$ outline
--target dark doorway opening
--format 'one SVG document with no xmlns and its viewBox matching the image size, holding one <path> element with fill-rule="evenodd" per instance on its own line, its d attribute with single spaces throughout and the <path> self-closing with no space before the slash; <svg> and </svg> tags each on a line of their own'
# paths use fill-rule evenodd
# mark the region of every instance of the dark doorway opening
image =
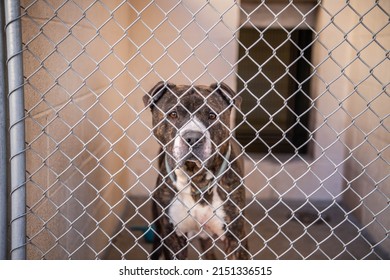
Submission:
<svg viewBox="0 0 390 280">
<path fill-rule="evenodd" d="M 310 96 L 310 78 L 312 73 L 311 54 L 311 45 L 313 41 L 313 34 L 311 30 L 300 29 L 296 30 L 273 29 L 261 30 L 254 28 L 241 28 L 240 33 L 239 59 L 237 83 L 238 91 L 243 98 L 242 109 L 237 115 L 237 121 L 238 127 L 236 133 L 238 141 L 244 146 L 246 151 L 260 153 L 268 152 L 277 153 L 299 153 L 304 154 L 308 152 L 309 131 L 308 127 L 310 111 L 312 104 Z"/>
</svg>

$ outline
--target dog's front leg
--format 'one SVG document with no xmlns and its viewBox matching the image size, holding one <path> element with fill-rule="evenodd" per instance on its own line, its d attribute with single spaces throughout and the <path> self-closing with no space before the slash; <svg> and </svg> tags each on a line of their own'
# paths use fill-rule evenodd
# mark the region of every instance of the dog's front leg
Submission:
<svg viewBox="0 0 390 280">
<path fill-rule="evenodd" d="M 183 260 L 188 259 L 188 247 L 187 238 L 184 236 L 179 236 L 173 231 L 171 231 L 169 235 L 165 238 L 164 244 L 165 248 L 164 252 L 166 260 L 167 259 L 174 259 Z"/>
<path fill-rule="evenodd" d="M 187 251 L 187 238 L 184 236 L 179 236 L 177 235 L 173 226 L 169 219 L 164 212 L 159 211 L 159 206 L 155 203 L 153 203 L 153 209 L 155 221 L 156 234 L 155 234 L 153 250 L 151 255 L 151 259 L 159 259 L 161 251 L 163 252 L 165 259 L 187 259 L 188 255 Z"/>
<path fill-rule="evenodd" d="M 244 227 L 244 220 L 242 217 L 238 217 L 228 226 L 228 230 L 225 236 L 224 245 L 225 256 L 229 259 L 234 260 L 245 260 L 250 258 L 249 253 L 248 247 L 248 243 L 245 232 Z"/>
<path fill-rule="evenodd" d="M 205 239 L 201 238 L 200 240 L 200 244 L 202 252 L 202 257 L 203 255 L 206 260 L 215 260 L 216 258 L 216 257 L 213 250 L 213 241 L 211 238 L 207 238 Z"/>
<path fill-rule="evenodd" d="M 163 248 L 165 259 L 174 259 L 183 260 L 188 258 L 188 254 L 187 239 L 185 236 L 179 236 L 177 235 L 173 226 L 170 222 L 168 218 L 165 216 L 160 219 L 161 225 L 161 241 Z"/>
</svg>

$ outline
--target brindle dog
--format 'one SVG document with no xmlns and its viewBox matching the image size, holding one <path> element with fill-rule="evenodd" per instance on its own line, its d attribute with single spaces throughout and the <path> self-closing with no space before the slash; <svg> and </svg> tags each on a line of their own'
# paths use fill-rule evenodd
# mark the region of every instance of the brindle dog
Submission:
<svg viewBox="0 0 390 280">
<path fill-rule="evenodd" d="M 204 258 L 212 260 L 216 257 L 212 250 L 214 242 L 222 241 L 225 254 L 228 259 L 248 259 L 249 255 L 244 225 L 243 211 L 245 206 L 245 188 L 243 184 L 243 162 L 241 149 L 232 136 L 230 128 L 231 111 L 233 107 L 239 108 L 242 99 L 229 87 L 225 83 L 202 86 L 175 85 L 170 83 L 158 82 L 143 99 L 146 106 L 150 107 L 152 114 L 153 132 L 161 146 L 159 161 L 159 174 L 156 187 L 153 194 L 153 211 L 156 234 L 151 259 L 158 259 L 163 251 L 165 259 L 184 259 L 188 257 L 187 249 L 189 241 L 196 237 L 200 238 L 201 248 L 204 252 Z"/>
</svg>

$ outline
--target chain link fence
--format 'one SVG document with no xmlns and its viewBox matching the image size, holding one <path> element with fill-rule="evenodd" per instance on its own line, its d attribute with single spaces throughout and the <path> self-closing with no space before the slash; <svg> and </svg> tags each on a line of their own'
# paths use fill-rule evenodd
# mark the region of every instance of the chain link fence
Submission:
<svg viewBox="0 0 390 280">
<path fill-rule="evenodd" d="M 242 97 L 242 106 L 231 116 L 236 125 L 231 128 L 244 152 L 245 172 L 243 179 L 246 191 L 245 226 L 250 258 L 255 259 L 389 259 L 390 249 L 389 230 L 390 165 L 389 140 L 389 92 L 390 4 L 387 0 L 377 1 L 259 1 L 253 0 L 227 1 L 47 0 L 21 0 L 21 7 L 26 143 L 26 253 L 28 259 L 150 259 L 152 250 L 150 239 L 153 235 L 152 198 L 158 174 L 159 145 L 153 136 L 150 110 L 143 105 L 142 98 L 159 80 L 193 86 L 225 82 Z M 188 243 L 189 258 L 200 259 L 205 257 L 196 240 Z M 211 243 L 220 259 L 226 258 L 218 238 Z"/>
</svg>

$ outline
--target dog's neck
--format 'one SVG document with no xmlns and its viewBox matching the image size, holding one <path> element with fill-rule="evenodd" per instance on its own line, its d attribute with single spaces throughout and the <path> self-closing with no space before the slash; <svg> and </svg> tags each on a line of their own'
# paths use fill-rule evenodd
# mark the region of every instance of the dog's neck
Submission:
<svg viewBox="0 0 390 280">
<path fill-rule="evenodd" d="M 167 174 L 173 183 L 176 187 L 181 186 L 187 186 L 190 180 L 196 186 L 195 190 L 195 194 L 200 194 L 211 190 L 214 185 L 218 181 L 228 168 L 228 164 L 231 153 L 231 145 L 229 145 L 226 154 L 223 156 L 221 156 L 222 160 L 222 163 L 218 171 L 214 173 L 209 170 L 205 168 L 201 168 L 196 171 L 192 170 L 186 170 L 189 168 L 196 168 L 190 165 L 186 167 L 178 168 L 173 171 L 170 167 L 168 161 L 167 156 L 165 156 L 165 165 Z"/>
</svg>

